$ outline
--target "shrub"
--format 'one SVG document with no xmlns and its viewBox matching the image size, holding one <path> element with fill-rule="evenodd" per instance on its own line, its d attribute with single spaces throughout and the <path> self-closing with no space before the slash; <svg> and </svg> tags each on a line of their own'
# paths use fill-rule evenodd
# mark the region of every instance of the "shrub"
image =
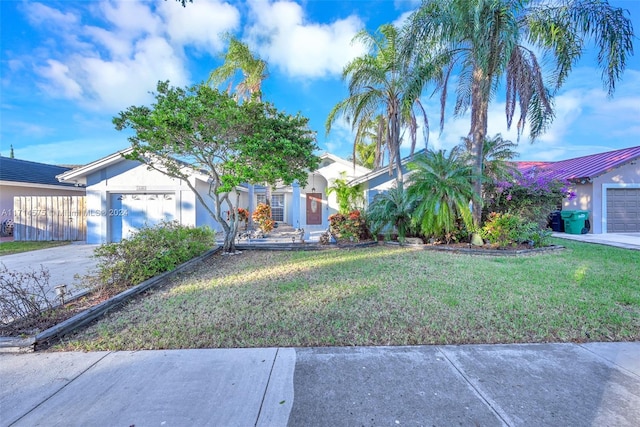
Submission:
<svg viewBox="0 0 640 427">
<path fill-rule="evenodd" d="M 546 227 L 549 214 L 557 209 L 565 197 L 569 199 L 575 198 L 575 193 L 569 190 L 570 182 L 540 176 L 536 171 L 521 175 L 515 174 L 508 180 L 485 184 L 485 192 L 484 213 L 497 212 L 514 214 L 536 223 L 542 228 Z"/>
<path fill-rule="evenodd" d="M 163 222 L 155 226 L 141 228 L 130 239 L 124 239 L 118 243 L 103 244 L 94 251 L 94 256 L 99 258 L 97 269 L 98 286 L 111 286 L 123 290 L 161 273 L 166 272 L 191 259 L 202 254 L 215 245 L 215 234 L 208 228 L 194 228 L 181 225 L 176 222 Z"/>
<path fill-rule="evenodd" d="M 482 236 L 492 244 L 502 247 L 517 244 L 518 232 L 521 222 L 521 221 L 517 216 L 507 213 L 500 213 L 492 212 L 481 231 Z"/>
<path fill-rule="evenodd" d="M 268 205 L 260 202 L 257 206 L 252 216 L 253 220 L 264 233 L 268 233 L 273 230 L 275 223 L 272 219 L 271 207 Z"/>
<path fill-rule="evenodd" d="M 351 241 L 358 242 L 369 237 L 370 233 L 366 225 L 366 221 L 359 210 L 354 210 L 347 214 L 343 214 L 339 213 L 329 216 L 330 228 L 330 232 L 338 242 L 345 241 Z"/>
<path fill-rule="evenodd" d="M 513 214 L 492 212 L 481 231 L 481 235 L 491 243 L 501 248 L 509 246 L 515 246 L 521 243 L 529 242 L 535 247 L 548 246 L 551 233 L 550 231 L 542 228 L 537 223 Z"/>
<path fill-rule="evenodd" d="M 42 265 L 40 271 L 35 270 L 23 272 L 15 271 L 9 271 L 3 263 L 0 263 L 0 324 L 11 329 L 10 326 L 13 321 L 20 318 L 33 318 L 42 316 L 44 311 L 52 309 L 56 303 L 56 299 L 48 295 L 50 272 L 46 269 Z"/>
<path fill-rule="evenodd" d="M 415 235 L 415 229 L 412 225 L 412 214 L 416 205 L 415 201 L 404 188 L 403 186 L 396 186 L 383 193 L 376 195 L 367 210 L 367 220 L 372 233 L 376 238 L 379 233 L 384 232 L 388 240 L 395 227 L 400 242 L 404 242 L 406 235 Z"/>
</svg>

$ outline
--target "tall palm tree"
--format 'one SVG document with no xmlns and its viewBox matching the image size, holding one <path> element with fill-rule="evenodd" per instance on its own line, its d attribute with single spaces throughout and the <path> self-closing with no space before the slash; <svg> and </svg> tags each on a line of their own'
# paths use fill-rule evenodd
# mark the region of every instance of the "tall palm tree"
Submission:
<svg viewBox="0 0 640 427">
<path fill-rule="evenodd" d="M 235 101 L 262 102 L 262 82 L 268 77 L 267 68 L 267 63 L 256 54 L 252 53 L 247 44 L 228 34 L 224 36 L 229 40 L 229 46 L 224 58 L 223 64 L 211 72 L 209 78 L 208 83 L 214 86 L 218 86 L 225 82 L 228 82 L 227 91 L 231 94 L 233 86 L 233 79 L 239 71 L 242 75 L 242 79 L 235 85 Z M 271 206 L 271 188 L 269 184 L 265 184 L 265 200 L 267 205 Z"/>
<path fill-rule="evenodd" d="M 218 86 L 225 82 L 229 83 L 227 90 L 231 93 L 233 85 L 233 78 L 239 72 L 242 74 L 242 78 L 235 87 L 235 92 L 236 100 L 254 100 L 261 103 L 262 82 L 267 78 L 267 63 L 256 54 L 250 51 L 249 46 L 234 37 L 226 35 L 229 41 L 229 47 L 224 57 L 224 61 L 222 65 L 211 72 L 207 83 Z"/>
<path fill-rule="evenodd" d="M 459 76 L 454 113 L 472 112 L 469 136 L 474 157 L 474 191 L 480 195 L 483 148 L 487 132 L 488 108 L 503 80 L 506 88 L 506 125 L 511 126 L 517 106 L 519 110 L 517 128 L 520 136 L 528 119 L 532 141 L 547 129 L 554 117 L 552 97 L 563 84 L 571 70 L 586 48 L 585 40 L 593 40 L 599 49 L 598 64 L 603 69 L 602 78 L 609 95 L 613 94 L 616 82 L 626 67 L 626 60 L 633 52 L 633 28 L 626 11 L 610 6 L 607 0 L 559 0 L 551 1 L 527 0 L 424 0 L 420 8 L 412 15 L 404 29 L 403 55 L 421 55 L 424 40 L 434 40 L 440 43 L 442 57 L 447 58 L 448 64 L 440 79 L 442 127 L 449 79 L 455 73 Z M 554 71 L 544 77 L 542 67 L 533 49 L 553 60 Z M 475 198 L 473 214 L 477 226 L 480 221 L 481 199 Z M 551 87 L 545 85 L 545 77 L 553 80 Z"/>
<path fill-rule="evenodd" d="M 400 147 L 404 130 L 409 130 L 412 144 L 411 153 L 415 150 L 417 128 L 416 107 L 422 114 L 424 126 L 428 137 L 428 119 L 418 97 L 408 99 L 404 96 L 408 86 L 421 72 L 417 67 L 411 67 L 412 63 L 400 55 L 399 30 L 391 24 L 381 25 L 376 34 L 372 35 L 365 31 L 359 32 L 353 40 L 361 42 L 370 49 L 368 53 L 349 62 L 343 70 L 342 76 L 344 80 L 348 80 L 349 97 L 338 103 L 330 112 L 326 122 L 327 134 L 338 116 L 345 116 L 358 135 L 365 132 L 372 122 L 376 122 L 384 126 L 378 130 L 378 135 L 383 136 L 388 153 L 390 174 L 396 165 L 398 183 L 403 181 L 403 176 L 400 163 Z"/>
<path fill-rule="evenodd" d="M 412 172 L 409 176 L 409 184 L 408 191 L 411 196 L 418 201 L 413 215 L 425 235 L 440 236 L 449 234 L 455 230 L 458 218 L 462 219 L 466 227 L 471 231 L 473 223 L 469 202 L 474 198 L 474 193 L 470 178 L 471 166 L 464 159 L 463 153 L 459 146 L 455 146 L 448 154 L 443 150 L 435 151 L 429 150 L 423 155 L 419 155 L 407 165 Z"/>
</svg>

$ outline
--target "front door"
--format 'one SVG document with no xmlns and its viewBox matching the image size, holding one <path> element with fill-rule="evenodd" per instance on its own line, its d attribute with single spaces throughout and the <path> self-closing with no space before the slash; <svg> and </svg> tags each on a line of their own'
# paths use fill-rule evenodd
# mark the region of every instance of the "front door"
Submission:
<svg viewBox="0 0 640 427">
<path fill-rule="evenodd" d="M 322 193 L 306 193 L 306 225 L 322 225 Z"/>
</svg>

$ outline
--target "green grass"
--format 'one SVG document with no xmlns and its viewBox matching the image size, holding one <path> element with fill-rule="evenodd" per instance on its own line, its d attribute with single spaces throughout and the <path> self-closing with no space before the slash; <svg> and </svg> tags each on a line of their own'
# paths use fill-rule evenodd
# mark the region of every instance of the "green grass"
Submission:
<svg viewBox="0 0 640 427">
<path fill-rule="evenodd" d="M 25 242 L 17 241 L 10 241 L 6 242 L 0 242 L 0 256 L 43 249 L 59 246 L 67 245 L 71 243 L 70 241 L 44 241 L 40 242 L 32 241 Z"/>
<path fill-rule="evenodd" d="M 59 345 L 56 349 L 91 350 L 126 350 L 173 348 L 392 345 L 484 343 L 615 341 L 640 339 L 640 252 L 567 241 L 557 241 L 568 248 L 563 251 L 523 257 L 492 257 L 442 253 L 409 248 L 377 247 L 349 250 L 314 252 L 249 252 L 233 257 L 216 256 L 201 268 L 164 289 L 134 301 Z"/>
</svg>

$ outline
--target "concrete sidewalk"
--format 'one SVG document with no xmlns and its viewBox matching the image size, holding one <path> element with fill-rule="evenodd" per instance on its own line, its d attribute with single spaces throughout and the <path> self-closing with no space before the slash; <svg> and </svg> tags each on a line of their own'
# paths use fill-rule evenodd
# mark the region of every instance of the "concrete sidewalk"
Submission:
<svg viewBox="0 0 640 427">
<path fill-rule="evenodd" d="M 121 352 L 0 354 L 0 425 L 129 426 L 370 426 L 472 425 L 591 426 L 597 425 L 637 426 L 640 419 L 640 342 L 624 343 L 487 345 L 388 347 L 227 349 Z"/>
</svg>

